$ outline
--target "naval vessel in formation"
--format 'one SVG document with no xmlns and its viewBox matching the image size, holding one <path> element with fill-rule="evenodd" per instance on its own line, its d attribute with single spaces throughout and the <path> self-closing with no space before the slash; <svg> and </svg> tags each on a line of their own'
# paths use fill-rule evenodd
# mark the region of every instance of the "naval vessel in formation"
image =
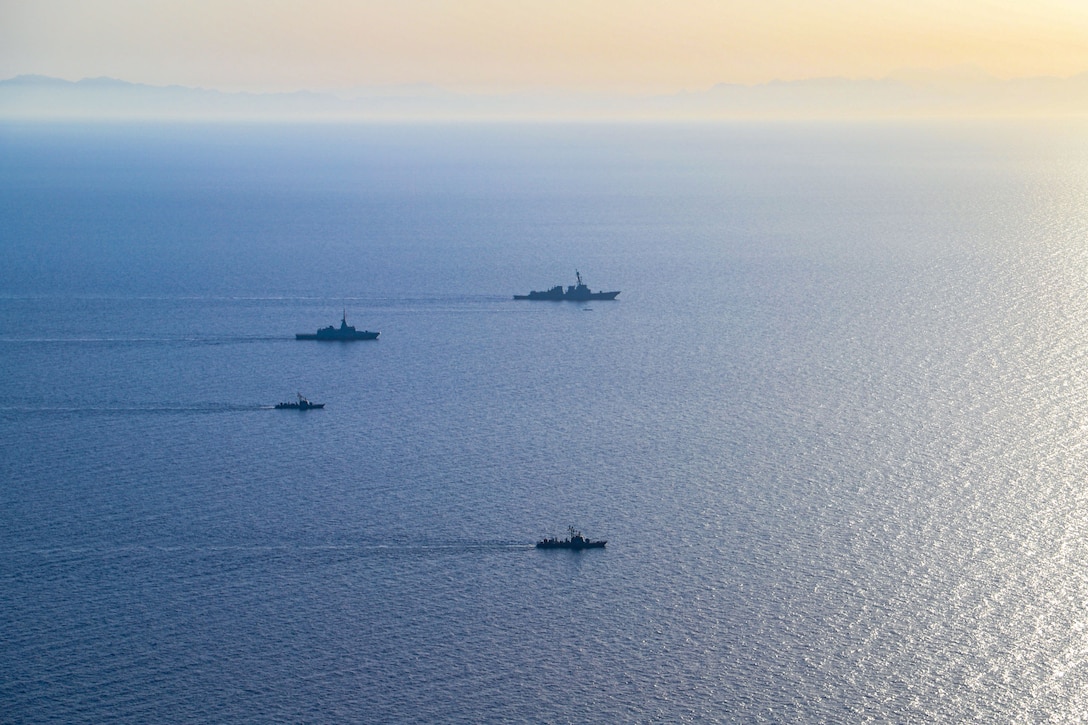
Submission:
<svg viewBox="0 0 1088 725">
<path fill-rule="evenodd" d="M 378 338 L 380 333 L 364 330 L 358 330 L 353 326 L 346 324 L 346 311 L 345 309 L 340 328 L 330 326 L 320 329 L 315 333 L 296 333 L 296 340 L 343 341 L 366 340 L 373 340 Z"/>
<path fill-rule="evenodd" d="M 620 291 L 600 292 L 593 292 L 583 283 L 580 272 L 576 271 L 577 285 L 570 285 L 564 290 L 563 285 L 557 285 L 546 291 L 532 291 L 525 295 L 514 295 L 515 300 L 574 301 L 579 302 L 598 300 L 614 300 L 618 295 Z"/>
<path fill-rule="evenodd" d="M 536 543 L 536 548 L 545 549 L 567 549 L 578 550 L 590 548 L 604 548 L 607 543 L 603 540 L 592 540 L 584 537 L 580 532 L 575 530 L 572 525 L 568 529 L 568 539 L 546 538 Z"/>
<path fill-rule="evenodd" d="M 305 398 L 301 393 L 298 393 L 298 402 L 283 402 L 275 404 L 275 409 L 287 409 L 300 410 L 321 409 L 326 405 L 323 403 L 314 403 Z"/>
</svg>

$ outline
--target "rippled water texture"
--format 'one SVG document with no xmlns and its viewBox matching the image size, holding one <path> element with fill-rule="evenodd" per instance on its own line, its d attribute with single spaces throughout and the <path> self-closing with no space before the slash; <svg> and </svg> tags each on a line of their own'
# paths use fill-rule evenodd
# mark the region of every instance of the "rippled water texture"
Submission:
<svg viewBox="0 0 1088 725">
<path fill-rule="evenodd" d="M 293 127 L 0 127 L 0 708 L 6 722 L 292 722 L 1069 721 L 1088 713 L 1088 365 L 1088 127 L 1075 124 Z M 571 282 L 577 268 L 594 289 L 622 290 L 617 302 L 516 303 L 511 295 Z M 294 334 L 337 322 L 343 314 L 381 339 L 352 345 L 294 341 Z M 609 543 L 604 551 L 536 551 L 532 542 L 574 526 Z M 273 411 L 298 391 L 327 405 L 322 411 Z"/>
</svg>

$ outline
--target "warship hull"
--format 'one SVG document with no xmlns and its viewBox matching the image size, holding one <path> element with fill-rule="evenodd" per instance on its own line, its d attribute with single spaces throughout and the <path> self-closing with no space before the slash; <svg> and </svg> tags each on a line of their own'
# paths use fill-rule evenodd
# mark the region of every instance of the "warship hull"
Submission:
<svg viewBox="0 0 1088 725">
<path fill-rule="evenodd" d="M 333 332 L 324 334 L 320 331 L 316 333 L 295 333 L 296 340 L 341 341 L 374 340 L 379 337 L 380 332 L 362 331 L 355 331 L 345 334 L 334 328 Z"/>
<path fill-rule="evenodd" d="M 515 300 L 569 301 L 574 301 L 578 302 L 585 301 L 608 300 L 615 300 L 620 291 L 604 292 L 592 292 L 581 294 L 577 293 L 573 294 L 559 290 L 558 292 L 551 290 L 542 292 L 534 291 L 524 295 L 514 295 Z"/>
<path fill-rule="evenodd" d="M 605 548 L 606 541 L 589 541 L 575 542 L 564 540 L 560 541 L 550 540 L 544 540 L 536 543 L 536 548 L 543 549 L 563 549 L 578 550 L 594 548 Z"/>
</svg>

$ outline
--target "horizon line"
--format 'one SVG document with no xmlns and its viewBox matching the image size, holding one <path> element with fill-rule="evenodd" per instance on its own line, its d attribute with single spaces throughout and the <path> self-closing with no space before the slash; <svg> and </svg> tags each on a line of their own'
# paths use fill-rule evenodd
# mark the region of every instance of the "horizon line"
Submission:
<svg viewBox="0 0 1088 725">
<path fill-rule="evenodd" d="M 1065 77 L 1047 76 L 1001 79 L 960 67 L 947 71 L 902 70 L 881 78 L 820 77 L 790 81 L 777 80 L 754 85 L 719 83 L 704 89 L 662 93 L 589 92 L 583 89 L 522 89 L 506 92 L 470 93 L 428 84 L 365 86 L 339 90 L 233 91 L 176 84 L 161 86 L 104 76 L 73 80 L 37 74 L 23 74 L 0 81 L 0 119 L 16 121 L 317 122 L 652 122 L 718 120 L 790 120 L 835 121 L 863 120 L 1083 118 L 1088 115 L 1088 71 Z"/>
<path fill-rule="evenodd" d="M 287 95 L 303 93 L 325 95 L 364 90 L 430 90 L 468 97 L 484 97 L 534 95 L 607 96 L 633 98 L 663 97 L 706 92 L 720 87 L 753 88 L 825 81 L 841 81 L 858 83 L 891 81 L 909 84 L 905 78 L 914 77 L 914 82 L 943 80 L 966 83 L 1012 83 L 1020 81 L 1068 81 L 1088 76 L 1088 68 L 1069 75 L 1047 75 L 997 76 L 975 65 L 956 65 L 937 68 L 909 67 L 898 68 L 878 76 L 817 75 L 793 78 L 776 77 L 753 83 L 725 80 L 715 82 L 707 86 L 685 86 L 669 90 L 625 90 L 631 86 L 594 87 L 543 85 L 483 89 L 477 86 L 454 86 L 428 81 L 365 83 L 343 86 L 299 86 L 288 89 L 260 90 L 188 84 L 181 82 L 148 82 L 107 75 L 87 76 L 75 78 L 28 72 L 0 78 L 0 83 L 33 79 L 76 84 L 101 81 L 160 89 L 182 89 L 236 95 Z"/>
</svg>

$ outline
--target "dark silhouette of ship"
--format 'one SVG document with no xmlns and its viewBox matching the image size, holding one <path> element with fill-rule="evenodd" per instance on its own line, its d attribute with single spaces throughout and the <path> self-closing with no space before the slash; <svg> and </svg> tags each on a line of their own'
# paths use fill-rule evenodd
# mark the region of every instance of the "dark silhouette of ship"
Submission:
<svg viewBox="0 0 1088 725">
<path fill-rule="evenodd" d="M 315 333 L 296 333 L 296 340 L 342 341 L 369 340 L 377 339 L 380 333 L 363 330 L 361 331 L 346 323 L 346 311 L 345 309 L 340 328 L 330 326 L 320 329 Z"/>
<path fill-rule="evenodd" d="M 600 292 L 593 292 L 583 283 L 580 272 L 576 271 L 577 284 L 568 286 L 564 291 L 563 285 L 558 285 L 546 291 L 532 291 L 526 295 L 514 295 L 514 300 L 575 301 L 579 302 L 597 300 L 614 300 L 618 295 L 620 291 Z"/>
<path fill-rule="evenodd" d="M 326 405 L 323 403 L 314 403 L 305 398 L 301 393 L 298 393 L 298 402 L 282 402 L 275 405 L 275 409 L 309 410 L 312 409 L 321 409 Z"/>
<path fill-rule="evenodd" d="M 584 537 L 580 532 L 575 530 L 572 525 L 568 529 L 568 539 L 546 538 L 536 543 L 536 548 L 545 549 L 567 549 L 578 550 L 590 548 L 604 548 L 607 542 L 603 540 L 591 540 Z"/>
</svg>

